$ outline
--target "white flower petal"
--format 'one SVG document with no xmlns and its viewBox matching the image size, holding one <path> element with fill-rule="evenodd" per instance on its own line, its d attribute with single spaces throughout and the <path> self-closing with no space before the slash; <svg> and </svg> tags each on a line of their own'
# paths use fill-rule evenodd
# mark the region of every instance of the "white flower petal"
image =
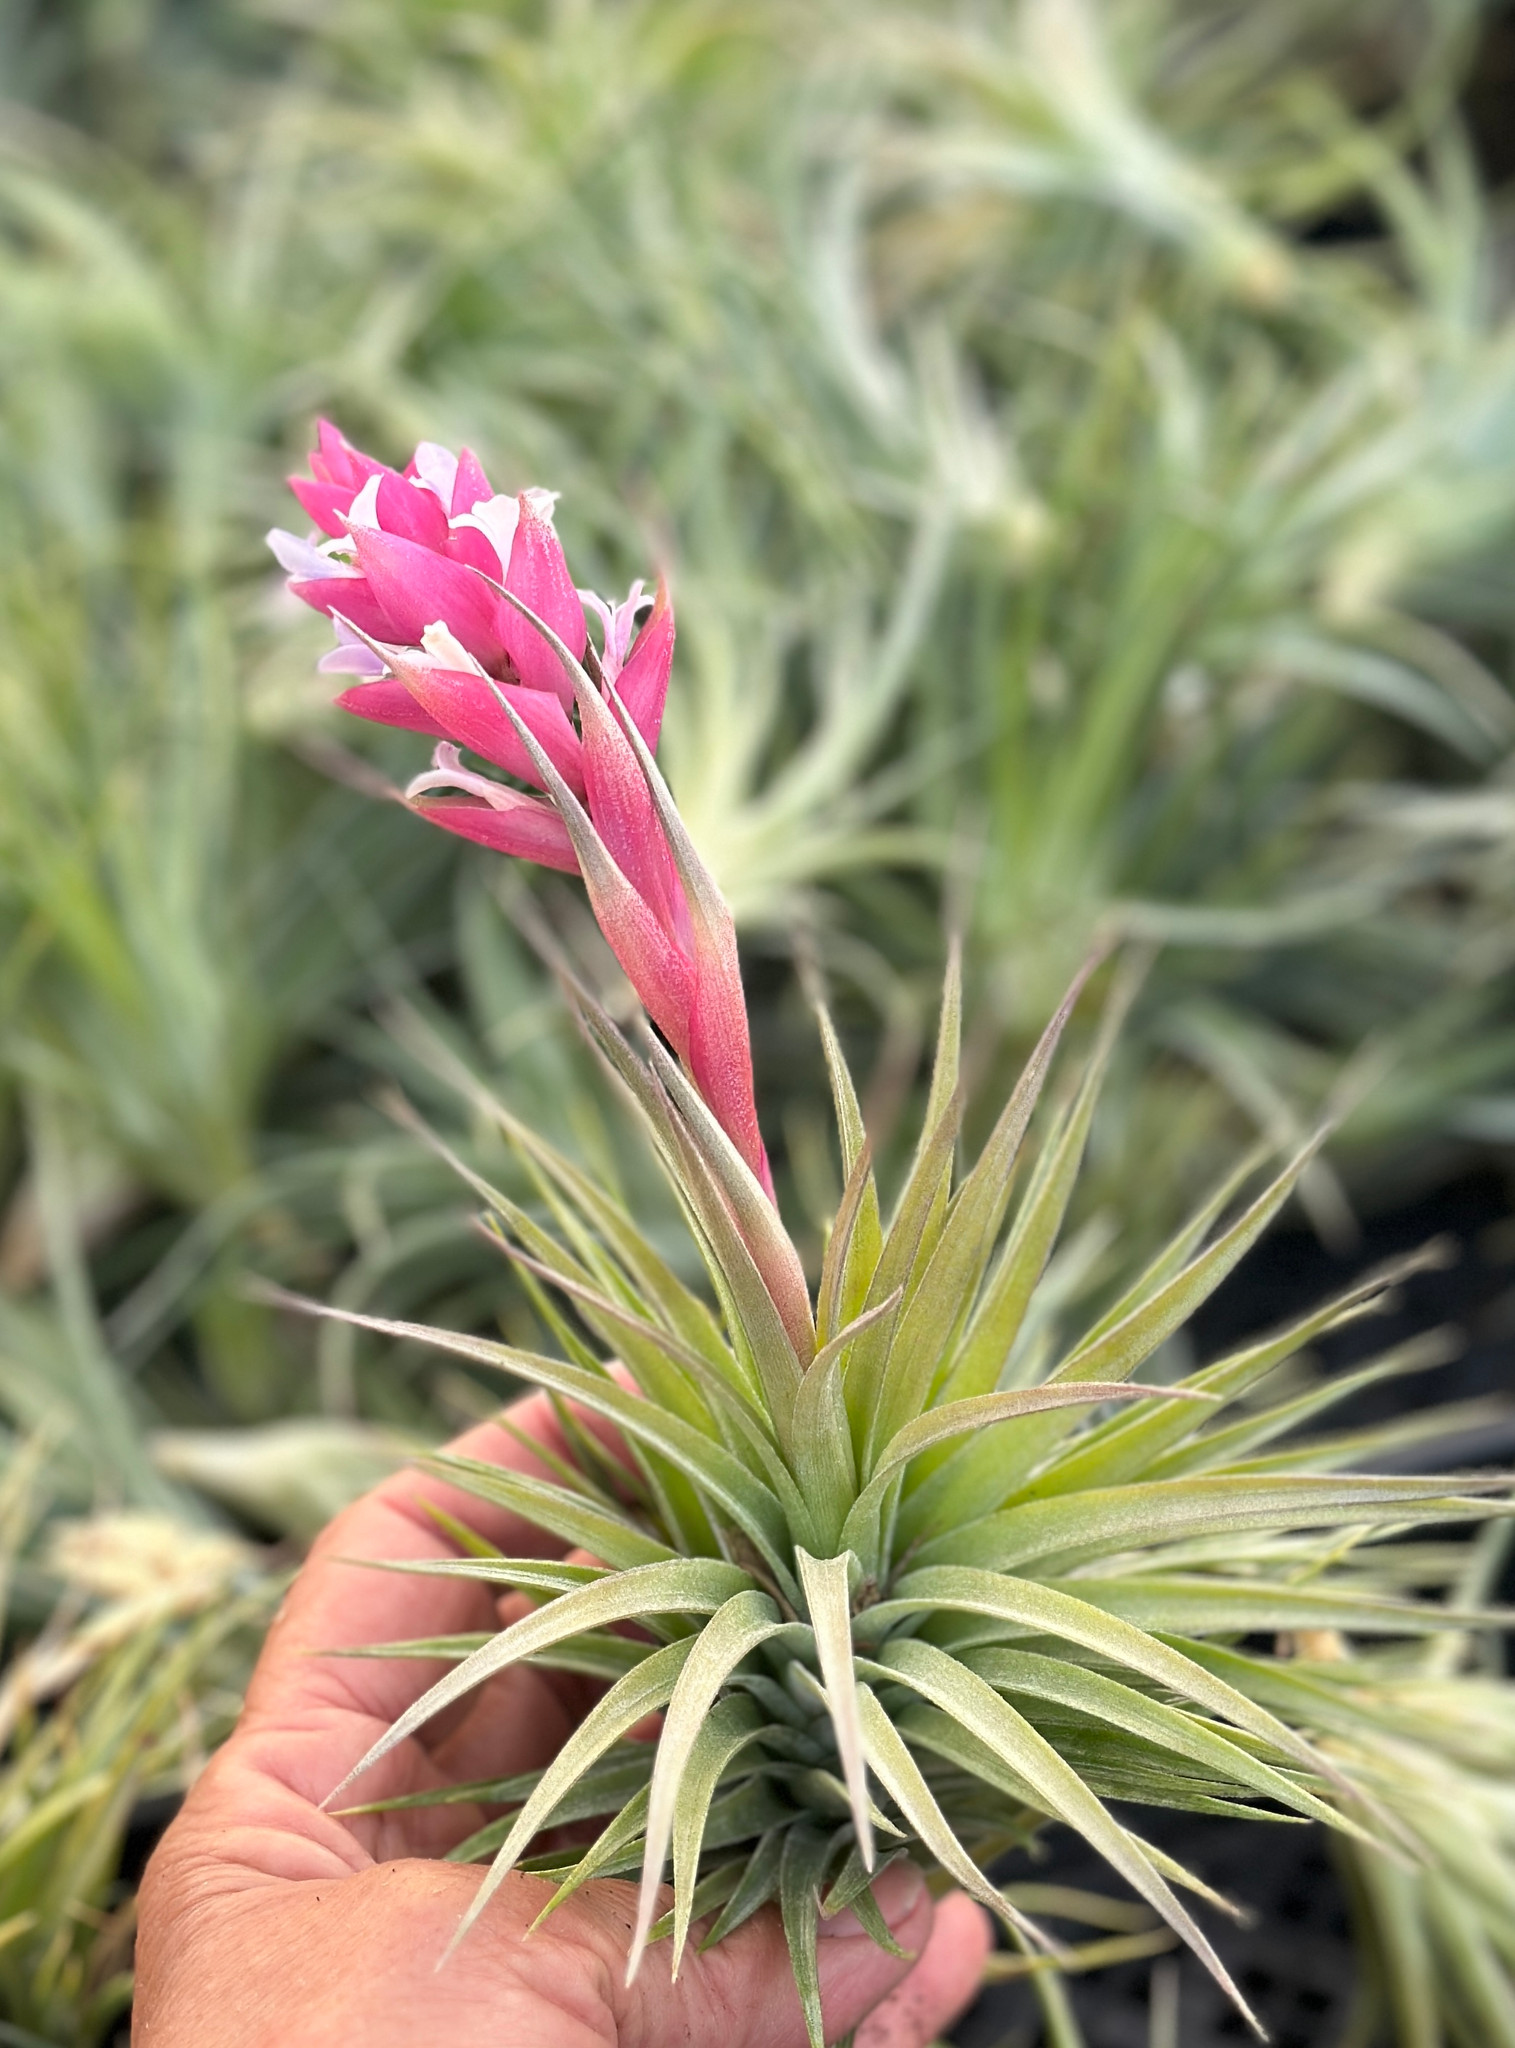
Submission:
<svg viewBox="0 0 1515 2048">
<path fill-rule="evenodd" d="M 351 503 L 347 516 L 349 526 L 370 529 L 378 529 L 377 496 L 383 476 L 376 473 L 368 477 L 361 490 Z"/>
<path fill-rule="evenodd" d="M 325 556 L 311 540 L 280 529 L 272 529 L 265 535 L 266 543 L 287 575 L 304 579 L 318 579 L 356 574 L 354 570 Z"/>
<path fill-rule="evenodd" d="M 317 665 L 319 672 L 331 674 L 345 674 L 374 679 L 384 676 L 388 671 L 382 659 L 370 649 L 360 644 L 342 644 L 321 657 Z"/>
<path fill-rule="evenodd" d="M 498 494 L 488 499 L 478 501 L 471 510 L 452 519 L 450 523 L 453 528 L 472 526 L 483 532 L 494 548 L 499 561 L 499 575 L 502 580 L 507 569 L 520 515 L 520 506 L 516 497 L 506 494 Z"/>
<path fill-rule="evenodd" d="M 443 742 L 435 747 L 433 769 L 414 778 L 406 789 L 407 799 L 437 788 L 454 788 L 479 797 L 493 808 L 502 809 L 511 808 L 518 800 L 518 792 L 464 768 L 458 748 L 453 743 Z"/>
<path fill-rule="evenodd" d="M 432 491 L 440 501 L 444 512 L 450 512 L 458 465 L 458 456 L 440 444 L 424 441 L 417 445 L 413 458 L 420 485 Z"/>
<path fill-rule="evenodd" d="M 431 624 L 424 631 L 421 643 L 426 653 L 434 657 L 442 667 L 450 670 L 470 672 L 484 677 L 487 673 L 483 667 L 459 642 L 445 623 L 439 621 Z"/>
</svg>

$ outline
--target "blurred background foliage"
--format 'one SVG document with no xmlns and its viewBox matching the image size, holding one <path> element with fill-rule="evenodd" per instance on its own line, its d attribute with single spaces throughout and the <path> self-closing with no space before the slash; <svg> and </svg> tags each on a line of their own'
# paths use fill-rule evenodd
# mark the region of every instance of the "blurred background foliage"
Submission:
<svg viewBox="0 0 1515 2048">
<path fill-rule="evenodd" d="M 16 1532 L 10 1648 L 110 1607 L 47 1549 L 58 1516 L 165 1516 L 295 1544 L 411 1441 L 451 1429 L 491 1399 L 456 1369 L 293 1329 L 253 1296 L 249 1274 L 441 1321 L 529 1320 L 469 1233 L 455 1182 L 382 1104 L 393 1082 L 456 1136 L 482 1146 L 449 1074 L 471 1067 L 550 1132 L 634 1178 L 522 922 L 594 960 L 572 892 L 504 875 L 371 793 L 418 761 L 419 743 L 342 720 L 314 668 L 325 630 L 286 599 L 261 547 L 318 410 L 397 461 L 420 436 L 475 445 L 504 487 L 549 483 L 575 571 L 601 589 L 666 564 L 681 630 L 663 759 L 745 928 L 764 1109 L 790 1214 L 821 1217 L 836 1183 L 815 1116 L 825 1088 L 790 958 L 823 968 L 866 1066 L 881 1146 L 914 1085 L 948 917 L 967 935 L 973 1071 L 987 1102 L 1096 934 L 1161 944 L 1098 1131 L 1085 1240 L 1094 1278 L 1107 1217 L 1140 1245 L 1255 1131 L 1284 1140 L 1310 1121 L 1355 1058 L 1354 1110 L 1306 1205 L 1328 1242 L 1350 1245 L 1355 1215 L 1515 1137 L 1515 405 L 1509 11 L 1439 0 L 475 0 L 0 0 L 0 1390 Z M 82 1961 L 71 1897 L 113 1926 L 115 1857 L 133 1798 L 186 1763 L 185 1701 L 213 1728 L 242 1638 L 187 1600 L 92 1652 L 43 1722 L 17 1721 L 0 1803 L 57 1797 L 49 1741 L 107 1790 L 84 1831 L 95 1861 L 15 1936 L 0 1850 L 0 2010 L 35 2039 L 99 2039 L 124 1948 Z M 254 1605 L 285 1552 L 225 1566 Z M 88 1762 L 109 1716 L 131 1763 Z"/>
</svg>

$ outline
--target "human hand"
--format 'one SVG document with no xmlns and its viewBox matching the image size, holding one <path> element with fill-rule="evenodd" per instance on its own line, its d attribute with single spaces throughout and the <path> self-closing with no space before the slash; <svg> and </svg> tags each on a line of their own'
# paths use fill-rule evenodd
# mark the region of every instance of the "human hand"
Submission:
<svg viewBox="0 0 1515 2048">
<path fill-rule="evenodd" d="M 436 1860 L 485 1821 L 480 1808 L 455 1804 L 338 1819 L 319 1804 L 440 1669 L 416 1662 L 323 1657 L 319 1652 L 389 1640 L 499 1627 L 501 1605 L 481 1582 L 365 1571 L 348 1560 L 435 1557 L 453 1550 L 419 1502 L 431 1499 L 514 1556 L 561 1554 L 562 1546 L 513 1515 L 403 1471 L 339 1516 L 319 1539 L 268 1635 L 238 1727 L 199 1779 L 150 1863 L 141 1891 L 134 2048 L 544 2048 L 804 2048 L 804 2028 L 777 1915 L 770 1907 L 704 1956 L 692 1944 L 675 1985 L 662 1947 L 653 1947 L 629 1990 L 622 1983 L 637 1887 L 612 1880 L 589 1883 L 527 1939 L 551 1885 L 514 1872 L 444 1969 L 437 1967 L 481 1879 L 479 1868 Z M 990 1939 L 984 1914 L 961 1894 L 932 1905 L 920 1875 L 907 1863 L 887 1870 L 875 1891 L 895 1938 L 917 1961 L 889 1957 L 845 1914 L 824 1925 L 819 1966 L 829 2039 L 858 2028 L 856 2048 L 924 2048 L 970 2001 Z M 593 1697 L 584 1681 L 519 1665 L 490 1681 L 394 1752 L 353 1794 L 367 1800 L 536 1769 L 556 1752 Z M 541 1475 L 543 1468 L 506 1432 L 488 1423 L 452 1446 L 462 1454 Z M 551 1404 L 533 1395 L 511 1411 L 517 1429 L 564 1454 Z"/>
</svg>

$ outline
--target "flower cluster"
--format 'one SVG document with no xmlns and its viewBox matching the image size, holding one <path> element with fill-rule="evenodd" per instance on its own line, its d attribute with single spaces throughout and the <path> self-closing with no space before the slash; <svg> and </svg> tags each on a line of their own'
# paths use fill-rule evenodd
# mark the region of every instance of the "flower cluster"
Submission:
<svg viewBox="0 0 1515 2048">
<path fill-rule="evenodd" d="M 554 493 L 495 494 L 476 456 L 423 441 L 402 473 L 361 452 L 323 420 L 307 477 L 290 477 L 291 489 L 320 532 L 304 537 L 276 530 L 268 538 L 296 596 L 332 618 L 339 643 L 321 668 L 362 678 L 336 701 L 360 717 L 426 734 L 437 741 L 432 768 L 411 781 L 404 801 L 432 823 L 493 849 L 584 877 L 596 918 L 629 979 L 743 1159 L 771 1196 L 772 1183 L 756 1117 L 747 1022 L 730 914 L 687 841 L 653 762 L 672 665 L 674 618 L 664 583 L 649 602 L 639 581 L 620 605 L 575 588 L 552 522 Z M 464 763 L 462 750 L 516 780 L 508 783 Z M 602 624 L 600 649 L 588 640 L 586 605 Z"/>
</svg>

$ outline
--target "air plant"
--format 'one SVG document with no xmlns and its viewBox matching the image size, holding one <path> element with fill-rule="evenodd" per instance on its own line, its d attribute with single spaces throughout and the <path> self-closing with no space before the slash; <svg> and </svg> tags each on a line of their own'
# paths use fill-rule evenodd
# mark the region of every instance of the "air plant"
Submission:
<svg viewBox="0 0 1515 2048">
<path fill-rule="evenodd" d="M 1388 1357 L 1305 1394 L 1272 1377 L 1323 1332 L 1371 1311 L 1413 1259 L 1234 1354 L 1165 1382 L 1163 1348 L 1287 1202 L 1324 1132 L 1245 1201 L 1255 1156 L 1231 1173 L 1161 1254 L 1075 1336 L 1064 1331 L 1058 1242 L 1111 1049 L 1140 967 L 1117 967 L 1078 1082 L 1039 1109 L 1069 1018 L 1103 962 L 1084 963 L 972 1166 L 958 1174 L 960 978 L 950 967 L 924 1128 L 887 1222 L 843 1048 L 818 1004 L 846 1182 L 814 1291 L 775 1204 L 756 1121 L 731 917 L 695 849 L 606 656 L 532 612 L 503 553 L 455 580 L 477 622 L 468 700 L 499 710 L 497 766 L 527 770 L 565 832 L 601 927 L 649 1012 L 640 1049 L 571 981 L 568 998 L 661 1164 L 702 1260 L 712 1300 L 686 1286 L 615 1194 L 477 1091 L 537 1187 L 534 1211 L 466 1168 L 490 1236 L 518 1267 L 562 1356 L 375 1316 L 348 1319 L 545 1388 L 563 1407 L 576 1458 L 540 1481 L 440 1453 L 424 1469 L 519 1513 L 576 1549 L 569 1563 L 505 1557 L 456 1521 L 457 1558 L 396 1567 L 466 1577 L 527 1594 L 530 1611 L 495 1634 L 375 1645 L 372 1653 L 449 1663 L 332 1793 L 333 1798 L 473 1686 L 523 1660 L 600 1677 L 607 1689 L 543 1772 L 449 1791 L 508 1809 L 453 1853 L 491 1861 L 457 1939 L 518 1868 L 557 1879 L 551 1907 L 596 1876 L 640 1877 L 628 1973 L 666 1936 L 675 1972 L 695 1926 L 712 1943 L 776 1898 L 812 2043 L 823 2043 L 815 1948 L 819 1919 L 849 1905 L 878 1940 L 888 1938 L 868 1887 L 886 1862 L 909 1854 L 986 1904 L 1027 1954 L 1055 1967 L 1059 1947 L 987 1869 L 1056 1820 L 1078 1831 L 1247 2008 L 1182 1892 L 1215 1902 L 1206 1885 L 1111 1812 L 1110 1797 L 1272 1821 L 1317 1819 L 1374 1854 L 1414 1856 L 1391 1802 L 1317 1739 L 1321 1724 L 1237 1641 L 1265 1632 L 1415 1639 L 1479 1622 L 1481 1608 L 1424 1596 L 1456 1572 L 1390 1540 L 1417 1526 L 1476 1523 L 1504 1511 L 1504 1477 L 1375 1475 L 1371 1434 L 1277 1444 L 1353 1388 L 1436 1356 Z M 502 632 L 513 612 L 552 654 L 579 722 L 587 806 L 520 708 L 527 681 Z M 416 696 L 418 656 L 348 620 L 363 647 Z M 420 603 L 388 609 L 430 653 L 463 637 Z M 587 1849 L 543 1844 L 550 1829 L 595 1818 L 605 1823 Z M 596 1449 L 573 1407 L 619 1431 L 622 1456 Z M 359 571 L 373 546 L 349 511 L 344 517 Z M 387 496 L 433 490 L 420 463 Z M 500 801 L 450 768 L 482 807 Z"/>
</svg>

